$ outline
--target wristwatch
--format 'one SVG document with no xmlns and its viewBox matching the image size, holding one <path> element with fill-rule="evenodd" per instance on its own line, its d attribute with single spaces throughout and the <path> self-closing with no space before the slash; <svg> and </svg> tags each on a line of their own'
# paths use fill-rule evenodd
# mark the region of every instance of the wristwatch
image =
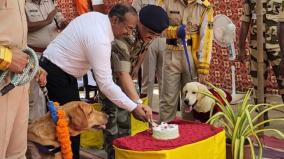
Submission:
<svg viewBox="0 0 284 159">
<path fill-rule="evenodd" d="M 139 99 L 133 101 L 137 104 L 142 104 L 143 102 L 143 100 Z"/>
</svg>

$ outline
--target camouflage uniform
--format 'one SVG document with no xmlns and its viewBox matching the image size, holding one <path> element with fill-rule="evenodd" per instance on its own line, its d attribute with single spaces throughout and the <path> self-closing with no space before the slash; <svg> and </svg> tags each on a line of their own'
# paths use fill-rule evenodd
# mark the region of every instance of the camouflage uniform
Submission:
<svg viewBox="0 0 284 159">
<path fill-rule="evenodd" d="M 274 73 L 276 77 L 279 89 L 283 100 L 284 98 L 284 79 L 280 78 L 278 70 L 281 59 L 280 47 L 277 36 L 277 30 L 279 11 L 283 10 L 282 9 L 283 3 L 281 0 L 262 0 L 263 6 L 263 14 L 264 12 L 263 20 L 264 20 L 263 24 L 264 48 L 264 76 L 266 80 L 268 76 L 269 63 L 271 65 Z M 244 8 L 243 15 L 240 21 L 248 22 L 252 26 L 251 33 L 250 44 L 249 44 L 251 51 L 251 59 L 250 63 L 251 69 L 250 74 L 251 74 L 254 87 L 254 90 L 256 90 L 258 81 L 257 78 L 257 36 L 256 13 L 256 0 L 247 0 L 244 4 Z"/>
<path fill-rule="evenodd" d="M 284 2 L 282 2 L 282 9 L 279 14 L 279 19 L 278 17 L 279 21 L 280 22 L 284 22 Z"/>
<path fill-rule="evenodd" d="M 212 34 L 213 10 L 210 4 L 207 0 L 202 1 L 200 0 L 164 0 L 164 7 L 170 19 L 170 27 L 166 31 L 167 45 L 167 49 L 164 55 L 162 78 L 162 93 L 160 101 L 160 120 L 166 122 L 173 120 L 175 118 L 180 95 L 180 91 L 186 83 L 195 79 L 198 74 L 209 74 L 209 66 L 211 58 L 212 40 Z M 190 60 L 191 69 L 189 70 L 184 51 L 184 49 L 176 35 L 177 29 L 182 24 L 187 26 L 188 33 L 186 34 L 187 39 L 188 53 Z M 191 119 L 190 114 L 182 114 L 183 118 Z"/>
<path fill-rule="evenodd" d="M 144 43 L 139 37 L 136 31 L 133 36 L 126 38 L 121 39 L 117 39 L 113 42 L 112 49 L 112 55 L 111 59 L 113 72 L 127 72 L 131 73 L 132 68 L 134 67 L 137 62 L 139 54 L 143 53 L 146 48 L 148 47 L 149 43 Z M 104 147 L 106 152 L 108 153 L 108 159 L 114 159 L 114 150 L 112 144 L 113 140 L 119 137 L 126 136 L 130 135 L 130 113 L 127 111 L 118 107 L 108 99 L 102 96 L 103 109 L 102 109 L 105 113 L 109 115 L 108 122 L 104 131 L 104 135 L 105 143 Z M 115 75 L 114 73 L 114 81 L 117 81 Z"/>
</svg>

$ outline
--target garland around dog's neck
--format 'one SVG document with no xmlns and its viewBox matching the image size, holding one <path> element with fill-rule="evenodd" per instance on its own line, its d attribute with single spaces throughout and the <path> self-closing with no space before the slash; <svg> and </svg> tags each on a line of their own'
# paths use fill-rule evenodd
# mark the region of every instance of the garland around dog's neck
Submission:
<svg viewBox="0 0 284 159">
<path fill-rule="evenodd" d="M 70 138 L 70 134 L 68 126 L 68 122 L 66 120 L 65 116 L 65 112 L 63 109 L 57 108 L 59 107 L 59 103 L 58 103 L 50 101 L 48 103 L 48 108 L 49 108 L 52 119 L 56 126 L 56 128 L 57 138 L 60 144 L 61 148 L 62 158 L 65 159 L 72 159 L 73 154 L 72 153 L 71 143 Z"/>
</svg>

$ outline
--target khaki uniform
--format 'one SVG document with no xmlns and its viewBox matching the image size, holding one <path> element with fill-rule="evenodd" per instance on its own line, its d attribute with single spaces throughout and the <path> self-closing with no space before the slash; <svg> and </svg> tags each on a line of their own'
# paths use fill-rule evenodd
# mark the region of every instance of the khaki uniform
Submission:
<svg viewBox="0 0 284 159">
<path fill-rule="evenodd" d="M 263 16 L 264 22 L 263 28 L 264 42 L 264 72 L 263 76 L 267 79 L 268 75 L 269 64 L 271 65 L 274 73 L 276 77 L 278 83 L 279 89 L 283 99 L 284 99 L 284 79 L 280 77 L 278 72 L 281 59 L 280 47 L 277 36 L 277 31 L 278 19 L 280 19 L 283 14 L 279 14 L 279 11 L 282 10 L 282 2 L 278 0 L 262 0 L 264 13 L 264 18 Z M 250 74 L 251 74 L 254 87 L 256 90 L 258 81 L 257 78 L 257 36 L 256 13 L 256 0 L 247 0 L 244 4 L 244 11 L 241 19 L 242 21 L 250 23 L 252 27 L 251 32 L 251 37 L 249 46 L 251 50 L 251 59 L 250 63 L 251 69 Z"/>
<path fill-rule="evenodd" d="M 163 54 L 166 50 L 166 39 L 161 37 L 153 40 L 153 41 L 150 45 L 145 56 L 144 61 L 142 67 L 142 84 L 141 93 L 143 94 L 147 94 L 148 100 L 148 105 L 152 107 L 153 91 L 154 87 L 155 77 L 157 77 L 159 86 L 159 95 L 161 95 L 162 81 L 162 76 L 163 58 Z M 132 6 L 136 9 L 138 13 L 144 6 L 149 5 L 157 5 L 162 6 L 162 3 L 160 3 L 160 0 L 133 0 Z"/>
<path fill-rule="evenodd" d="M 160 0 L 133 0 L 132 2 L 132 6 L 135 8 L 138 13 L 140 12 L 141 8 L 142 8 L 147 5 L 155 5 L 159 4 L 157 2 Z"/>
<path fill-rule="evenodd" d="M 279 22 L 284 22 L 284 8 L 282 4 L 282 10 L 280 11 L 280 13 L 279 13 Z M 283 4 L 283 3 L 282 3 Z"/>
<path fill-rule="evenodd" d="M 17 87 L 12 90 L 7 94 L 3 96 L 0 96 L 0 122 L 1 120 L 0 129 L 0 159 L 26 159 L 25 154 L 27 146 L 27 138 L 28 116 L 28 89 L 29 85 L 27 83 L 26 85 Z M 1 21 L 0 30 L 0 45 L 11 48 L 15 47 L 19 49 L 22 49 L 26 47 L 27 30 L 26 17 L 25 13 L 24 6 L 25 1 L 21 0 L 0 0 L 0 17 Z M 6 84 L 10 80 L 6 78 L 3 83 L 0 83 L 0 87 Z"/>
<path fill-rule="evenodd" d="M 142 67 L 142 86 L 141 93 L 143 94 L 147 94 L 148 100 L 148 105 L 152 107 L 153 107 L 152 103 L 153 97 L 153 91 L 154 87 L 155 77 L 157 77 L 159 90 L 159 99 L 160 99 L 162 92 L 161 94 L 162 88 L 162 81 L 163 61 L 163 55 L 166 51 L 167 47 L 166 46 L 166 39 L 161 37 L 154 39 L 152 43 L 150 45 L 145 56 L 145 58 Z"/>
<path fill-rule="evenodd" d="M 138 33 L 134 33 L 136 34 L 128 38 L 118 39 L 115 40 L 112 46 L 112 54 L 111 58 L 112 68 L 113 72 L 127 72 L 131 73 L 132 69 L 138 61 L 138 56 L 146 50 L 150 43 L 145 43 L 138 38 Z M 108 153 L 108 159 L 114 159 L 114 150 L 112 144 L 113 140 L 119 137 L 126 136 L 130 135 L 130 113 L 125 110 L 120 108 L 106 98 L 102 96 L 103 109 L 102 109 L 105 113 L 109 115 L 108 122 L 104 131 L 104 135 L 105 143 L 104 147 L 106 152 Z M 114 73 L 114 82 L 116 78 Z"/>
<path fill-rule="evenodd" d="M 164 0 L 164 7 L 170 19 L 170 27 L 166 30 L 167 46 L 167 50 L 164 54 L 163 76 L 161 97 L 160 102 L 160 121 L 167 122 L 173 120 L 176 116 L 177 106 L 179 101 L 180 93 L 184 85 L 189 82 L 195 80 L 198 74 L 209 74 L 209 66 L 211 58 L 212 40 L 212 34 L 213 10 L 208 1 L 194 0 L 190 0 L 186 1 L 182 0 Z M 177 28 L 183 24 L 187 26 L 187 37 L 188 53 L 190 60 L 190 72 L 185 55 L 184 50 L 176 34 Z M 186 116 L 191 114 L 183 114 L 183 118 L 188 118 Z"/>
<path fill-rule="evenodd" d="M 63 15 L 59 12 L 58 11 L 52 23 L 36 31 L 28 33 L 28 43 L 29 47 L 31 47 L 35 49 L 35 51 L 39 53 L 39 57 L 45 49 L 52 40 L 54 40 L 59 33 L 59 27 L 64 20 L 64 19 Z M 46 20 L 50 12 L 52 12 L 55 8 L 55 6 L 52 0 L 41 0 L 39 5 L 31 0 L 26 0 L 25 6 L 25 10 L 27 15 L 28 20 L 31 22 L 37 22 Z M 32 80 L 31 83 L 30 88 L 29 101 L 30 105 L 29 120 L 32 121 L 37 119 L 46 113 L 45 98 L 43 93 L 40 89 L 38 83 L 34 80 Z"/>
<path fill-rule="evenodd" d="M 34 47 L 41 48 L 45 49 L 52 40 L 54 40 L 59 33 L 59 27 L 64 20 L 64 19 L 63 15 L 59 12 L 58 11 L 52 23 L 36 31 L 28 33 L 28 45 Z M 52 12 L 55 8 L 55 6 L 52 0 L 41 0 L 40 4 L 35 4 L 37 3 L 32 2 L 32 0 L 27 0 L 25 6 L 27 17 L 30 22 L 37 22 L 41 21 L 46 20 L 50 12 Z"/>
</svg>

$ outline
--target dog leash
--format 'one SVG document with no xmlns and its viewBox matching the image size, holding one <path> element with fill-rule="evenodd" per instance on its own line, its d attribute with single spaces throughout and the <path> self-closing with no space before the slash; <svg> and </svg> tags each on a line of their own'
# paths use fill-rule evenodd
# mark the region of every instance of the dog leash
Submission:
<svg viewBox="0 0 284 159">
<path fill-rule="evenodd" d="M 55 105 L 54 106 L 54 102 L 49 99 L 48 95 L 48 91 L 46 87 L 41 87 L 41 89 L 43 93 L 44 94 L 47 101 L 46 103 L 47 103 L 48 110 L 50 111 L 51 117 L 54 123 L 56 124 L 58 120 L 57 111 L 57 109 Z"/>
<path fill-rule="evenodd" d="M 19 74 L 15 74 L 15 73 L 12 75 L 11 82 L 5 86 L 0 90 L 0 96 L 2 96 L 6 94 L 10 91 L 17 86 L 20 86 L 25 84 L 31 81 L 34 77 L 38 71 L 39 67 L 39 63 L 38 58 L 35 52 L 31 48 L 27 48 L 22 51 L 30 56 L 29 61 L 26 67 L 24 68 L 23 73 Z M 8 76 L 10 71 L 8 70 L 4 71 L 0 71 L 0 82 L 1 84 L 4 79 L 4 78 Z"/>
<path fill-rule="evenodd" d="M 51 115 L 52 120 L 55 124 L 55 126 L 58 120 L 57 113 L 57 109 L 55 105 L 54 106 L 54 102 L 49 99 L 48 95 L 48 91 L 46 87 L 40 87 L 47 101 L 48 102 L 46 102 Z M 34 143 L 39 150 L 41 152 L 48 153 L 52 153 L 54 154 L 61 151 L 61 147 L 53 148 L 55 147 L 45 146 L 41 145 L 37 143 Z"/>
<path fill-rule="evenodd" d="M 184 48 L 184 53 L 186 57 L 186 60 L 188 67 L 191 80 L 193 76 L 192 77 L 191 67 L 190 60 L 189 58 L 187 45 L 186 38 L 186 27 L 185 25 L 181 25 L 178 29 L 178 37 L 180 37 L 182 44 Z"/>
</svg>

